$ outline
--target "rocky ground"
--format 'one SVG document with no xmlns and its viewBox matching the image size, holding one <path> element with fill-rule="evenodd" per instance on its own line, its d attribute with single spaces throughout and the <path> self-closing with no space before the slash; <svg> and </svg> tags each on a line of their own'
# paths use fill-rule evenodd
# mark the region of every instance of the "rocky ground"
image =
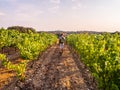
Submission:
<svg viewBox="0 0 120 90">
<path fill-rule="evenodd" d="M 97 86 L 95 81 L 93 77 L 91 76 L 90 72 L 79 59 L 79 57 L 74 52 L 74 51 L 69 49 L 67 45 L 65 45 L 64 51 L 62 55 L 59 54 L 59 50 L 58 45 L 55 45 L 49 48 L 43 53 L 38 57 L 38 59 L 28 63 L 28 65 L 26 71 L 26 76 L 25 81 L 20 81 L 16 78 L 15 78 L 7 85 L 2 88 L 2 90 L 97 90 L 96 87 Z"/>
</svg>

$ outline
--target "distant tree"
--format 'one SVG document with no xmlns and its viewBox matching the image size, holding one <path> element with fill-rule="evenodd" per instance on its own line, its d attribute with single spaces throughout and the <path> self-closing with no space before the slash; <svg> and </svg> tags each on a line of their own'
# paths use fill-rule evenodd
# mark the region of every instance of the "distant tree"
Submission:
<svg viewBox="0 0 120 90">
<path fill-rule="evenodd" d="M 6 28 L 9 30 L 16 30 L 23 33 L 29 33 L 31 31 L 34 33 L 37 31 L 33 28 L 29 27 L 17 26 L 13 26 Z"/>
</svg>

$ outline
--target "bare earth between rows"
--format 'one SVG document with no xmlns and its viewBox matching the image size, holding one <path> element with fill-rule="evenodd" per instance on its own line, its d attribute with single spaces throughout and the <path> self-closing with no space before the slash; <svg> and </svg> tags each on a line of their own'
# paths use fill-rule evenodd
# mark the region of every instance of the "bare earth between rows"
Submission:
<svg viewBox="0 0 120 90">
<path fill-rule="evenodd" d="M 89 70 L 87 70 L 83 64 L 84 63 L 81 63 L 76 55 L 73 54 L 75 53 L 70 52 L 69 48 L 65 45 L 64 51 L 61 57 L 59 53 L 59 49 L 58 45 L 55 45 L 46 50 L 43 54 L 39 56 L 38 60 L 33 61 L 28 64 L 26 72 L 26 77 L 24 82 L 18 81 L 17 81 L 13 84 L 6 86 L 8 87 L 4 89 L 7 90 L 96 90 L 95 82 L 94 81 L 90 74 Z"/>
</svg>

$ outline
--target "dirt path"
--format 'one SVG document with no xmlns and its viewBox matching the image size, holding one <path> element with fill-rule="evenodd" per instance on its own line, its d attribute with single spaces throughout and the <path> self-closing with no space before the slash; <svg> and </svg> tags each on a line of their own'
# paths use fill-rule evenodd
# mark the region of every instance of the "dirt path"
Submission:
<svg viewBox="0 0 120 90">
<path fill-rule="evenodd" d="M 40 56 L 39 56 L 38 60 L 34 61 L 29 63 L 26 72 L 26 77 L 25 82 L 21 82 L 19 81 L 14 85 L 16 86 L 9 86 L 4 90 L 96 90 L 95 82 L 94 81 L 91 77 L 88 70 L 87 70 L 83 64 L 79 62 L 77 64 L 77 61 L 78 57 L 72 54 L 66 45 L 63 53 L 61 57 L 59 54 L 59 49 L 57 45 L 56 45 L 54 46 L 53 46 L 47 50 Z M 79 66 L 80 65 L 82 66 Z"/>
</svg>

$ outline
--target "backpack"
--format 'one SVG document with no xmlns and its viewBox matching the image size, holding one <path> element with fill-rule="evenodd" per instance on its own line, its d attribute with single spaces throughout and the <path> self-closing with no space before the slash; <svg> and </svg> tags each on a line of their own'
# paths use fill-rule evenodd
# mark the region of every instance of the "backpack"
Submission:
<svg viewBox="0 0 120 90">
<path fill-rule="evenodd" d="M 65 39 L 64 37 L 59 37 L 59 43 L 64 43 Z"/>
</svg>

